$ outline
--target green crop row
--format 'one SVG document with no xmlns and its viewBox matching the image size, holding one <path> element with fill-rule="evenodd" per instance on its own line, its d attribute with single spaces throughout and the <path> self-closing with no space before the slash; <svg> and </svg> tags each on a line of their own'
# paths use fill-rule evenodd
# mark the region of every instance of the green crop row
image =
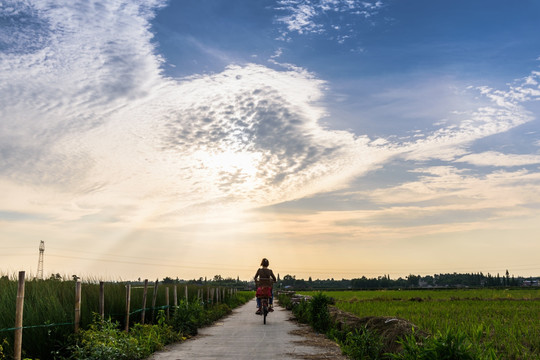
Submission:
<svg viewBox="0 0 540 360">
<path fill-rule="evenodd" d="M 425 290 L 353 291 L 329 292 L 323 293 L 335 299 L 337 308 L 360 317 L 375 316 L 389 316 L 402 318 L 416 325 L 421 329 L 432 334 L 443 333 L 454 333 L 465 334 L 467 340 L 477 345 L 495 349 L 500 359 L 540 359 L 540 291 L 535 289 L 498 290 L 494 289 L 454 290 Z"/>
</svg>

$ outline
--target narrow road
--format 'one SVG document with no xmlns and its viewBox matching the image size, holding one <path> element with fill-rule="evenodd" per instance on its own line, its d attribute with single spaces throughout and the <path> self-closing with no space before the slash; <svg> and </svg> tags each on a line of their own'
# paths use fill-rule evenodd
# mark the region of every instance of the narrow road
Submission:
<svg viewBox="0 0 540 360">
<path fill-rule="evenodd" d="M 323 335 L 314 333 L 308 326 L 299 324 L 290 319 L 292 313 L 280 307 L 276 307 L 274 312 L 270 313 L 267 318 L 267 324 L 263 325 L 262 317 L 255 314 L 256 307 L 254 299 L 246 304 L 234 310 L 232 314 L 209 327 L 199 329 L 199 334 L 193 338 L 183 342 L 167 346 L 164 350 L 154 354 L 147 360 L 193 360 L 218 359 L 243 360 L 266 359 L 292 360 L 305 359 L 313 360 L 326 359 L 347 359 L 341 355 L 339 347 Z"/>
</svg>

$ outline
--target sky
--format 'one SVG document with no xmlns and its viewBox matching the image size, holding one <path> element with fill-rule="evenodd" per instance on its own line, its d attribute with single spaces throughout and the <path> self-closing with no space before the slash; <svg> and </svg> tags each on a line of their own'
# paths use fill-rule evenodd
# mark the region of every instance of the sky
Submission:
<svg viewBox="0 0 540 360">
<path fill-rule="evenodd" d="M 538 1 L 326 0 L 0 0 L 0 273 L 37 272 L 40 240 L 45 242 L 44 273 L 104 280 L 221 277 L 251 279 L 264 256 L 276 274 L 317 279 L 420 275 L 481 272 L 531 276 L 540 276 L 540 29 Z"/>
</svg>

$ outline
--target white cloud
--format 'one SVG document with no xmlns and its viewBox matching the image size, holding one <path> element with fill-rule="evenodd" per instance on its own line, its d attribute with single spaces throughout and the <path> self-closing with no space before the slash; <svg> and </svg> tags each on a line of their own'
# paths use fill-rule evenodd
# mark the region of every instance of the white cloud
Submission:
<svg viewBox="0 0 540 360">
<path fill-rule="evenodd" d="M 160 58 L 154 54 L 148 20 L 153 16 L 147 6 L 159 6 L 157 1 L 140 4 L 124 1 L 105 2 L 97 1 L 83 1 L 60 4 L 44 1 L 14 2 L 1 8 L 1 12 L 16 11 L 19 16 L 28 17 L 26 23 L 30 30 L 39 31 L 41 36 L 29 38 L 22 48 L 10 49 L 11 43 L 0 55 L 0 154 L 3 175 L 18 180 L 26 181 L 31 176 L 37 181 L 51 184 L 59 182 L 65 184 L 65 178 L 59 168 L 68 163 L 72 170 L 70 177 L 83 172 L 88 166 L 77 151 L 67 154 L 54 154 L 50 151 L 57 141 L 67 134 L 86 131 L 103 123 L 110 114 L 131 99 L 144 96 L 147 90 L 161 82 Z M 11 26 L 7 37 L 17 37 L 29 29 Z"/>
<path fill-rule="evenodd" d="M 327 18 L 330 14 L 335 14 L 338 16 L 343 13 L 347 13 L 355 15 L 360 15 L 366 18 L 373 16 L 383 7 L 383 3 L 379 1 L 375 2 L 369 2 L 354 0 L 320 0 L 316 1 L 296 0 L 280 0 L 276 9 L 283 11 L 287 14 L 277 17 L 277 21 L 284 24 L 288 30 L 282 35 L 281 39 L 287 39 L 287 32 L 302 34 L 325 33 L 332 30 L 337 31 L 342 30 L 342 27 L 331 24 L 326 24 Z M 341 43 L 345 42 L 346 36 L 339 37 Z"/>
<path fill-rule="evenodd" d="M 327 112 L 315 104 L 323 97 L 324 83 L 299 67 L 289 66 L 286 71 L 277 71 L 258 65 L 231 66 L 221 73 L 195 76 L 180 81 L 164 78 L 161 72 L 162 61 L 154 52 L 148 25 L 153 15 L 144 2 L 76 2 L 60 6 L 46 2 L 35 2 L 31 10 L 20 8 L 46 25 L 47 40 L 44 46 L 28 47 L 28 53 L 2 53 L 0 60 L 0 153 L 2 188 L 12 190 L 11 200 L 2 203 L 3 211 L 28 211 L 68 221 L 90 216 L 118 221 L 138 221 L 181 213 L 187 216 L 215 209 L 242 209 L 285 201 L 344 186 L 349 179 L 370 169 L 390 154 L 383 146 L 370 147 L 369 139 L 341 131 L 330 131 L 320 126 L 319 121 Z M 122 214 L 115 218 L 107 214 Z M 21 29 L 12 29 L 15 35 Z"/>
<path fill-rule="evenodd" d="M 535 208 L 527 208 L 528 204 L 540 204 L 540 173 L 523 170 L 513 171 L 496 171 L 480 176 L 466 170 L 459 170 L 450 166 L 439 166 L 418 169 L 414 172 L 420 174 L 417 180 L 404 183 L 394 187 L 376 190 L 364 195 L 376 203 L 385 204 L 392 204 L 394 208 L 405 208 L 412 205 L 427 210 L 434 216 L 437 212 L 452 211 L 470 212 L 482 210 L 485 219 L 500 214 L 506 216 L 515 216 L 527 214 L 531 216 L 536 213 Z"/>
<path fill-rule="evenodd" d="M 457 162 L 462 162 L 480 166 L 490 166 L 509 167 L 531 165 L 536 164 L 540 164 L 540 155 L 524 154 L 507 154 L 491 151 L 480 153 L 466 155 L 454 161 Z"/>
<path fill-rule="evenodd" d="M 278 48 L 274 53 L 274 54 L 270 56 L 271 59 L 275 59 L 280 57 L 283 53 L 283 49 L 282 48 Z"/>
<path fill-rule="evenodd" d="M 152 198 L 166 205 L 164 212 L 178 211 L 189 207 L 204 208 L 242 208 L 268 205 L 343 186 L 353 176 L 369 170 L 390 153 L 386 148 L 369 146 L 366 138 L 356 138 L 351 133 L 325 130 L 317 122 L 325 114 L 323 109 L 313 104 L 320 99 L 322 82 L 306 72 L 271 70 L 261 65 L 232 66 L 220 74 L 193 77 L 177 84 L 172 83 L 160 89 L 150 98 L 125 111 L 118 111 L 105 127 L 75 138 L 65 146 L 68 150 L 73 143 L 86 144 L 85 149 L 98 164 L 90 176 L 96 183 L 106 183 L 106 193 L 110 196 L 131 188 L 142 198 Z"/>
<path fill-rule="evenodd" d="M 447 161 L 451 161 L 468 153 L 466 149 L 473 142 L 491 135 L 502 133 L 533 120 L 534 116 L 527 110 L 524 104 L 529 101 L 539 101 L 540 93 L 537 89 L 537 83 L 531 80 L 538 77 L 538 72 L 532 72 L 531 75 L 511 86 L 506 90 L 496 90 L 485 87 L 478 88 L 480 94 L 492 103 L 468 112 L 462 112 L 457 115 L 463 118 L 445 127 L 436 130 L 419 139 L 403 144 L 404 159 L 422 161 L 430 159 L 437 159 Z"/>
</svg>

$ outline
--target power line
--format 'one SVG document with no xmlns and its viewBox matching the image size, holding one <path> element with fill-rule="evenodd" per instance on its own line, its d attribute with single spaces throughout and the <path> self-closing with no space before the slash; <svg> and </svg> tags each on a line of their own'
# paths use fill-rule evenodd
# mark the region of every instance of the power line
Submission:
<svg viewBox="0 0 540 360">
<path fill-rule="evenodd" d="M 93 261 L 105 262 L 116 263 L 129 264 L 149 266 L 161 266 L 178 268 L 183 269 L 183 268 L 196 269 L 206 269 L 227 270 L 242 270 L 239 268 L 228 268 L 225 266 L 214 267 L 202 266 L 195 266 L 181 265 L 162 263 L 158 263 L 138 262 L 117 260 L 103 259 L 89 258 L 74 256 L 53 255 L 49 255 L 49 257 L 56 257 L 74 259 Z M 241 269 L 246 270 L 247 268 Z"/>
<path fill-rule="evenodd" d="M 182 265 L 159 262 L 141 262 L 107 259 L 91 258 L 76 256 L 69 256 L 52 254 L 48 257 L 53 257 L 104 262 L 111 263 L 130 264 L 142 266 L 156 266 L 173 268 L 184 269 L 218 270 L 248 271 L 253 269 L 250 267 L 233 267 L 225 265 L 221 266 L 204 266 Z M 356 276 L 368 276 L 388 274 L 396 275 L 402 274 L 404 272 L 392 271 L 370 272 L 354 270 L 341 270 L 337 271 L 333 270 L 315 270 L 295 268 L 286 268 L 287 272 L 279 271 L 281 273 L 293 273 L 296 271 L 306 274 L 323 274 L 346 275 L 359 274 Z M 437 273 L 444 273 L 443 269 L 431 272 L 423 271 L 408 271 L 410 274 L 419 272 L 436 274 Z M 540 270 L 538 267 L 530 267 L 532 268 L 520 269 L 523 270 Z M 484 270 L 480 271 L 468 271 L 473 273 L 480 272 L 488 272 L 494 270 Z"/>
</svg>

